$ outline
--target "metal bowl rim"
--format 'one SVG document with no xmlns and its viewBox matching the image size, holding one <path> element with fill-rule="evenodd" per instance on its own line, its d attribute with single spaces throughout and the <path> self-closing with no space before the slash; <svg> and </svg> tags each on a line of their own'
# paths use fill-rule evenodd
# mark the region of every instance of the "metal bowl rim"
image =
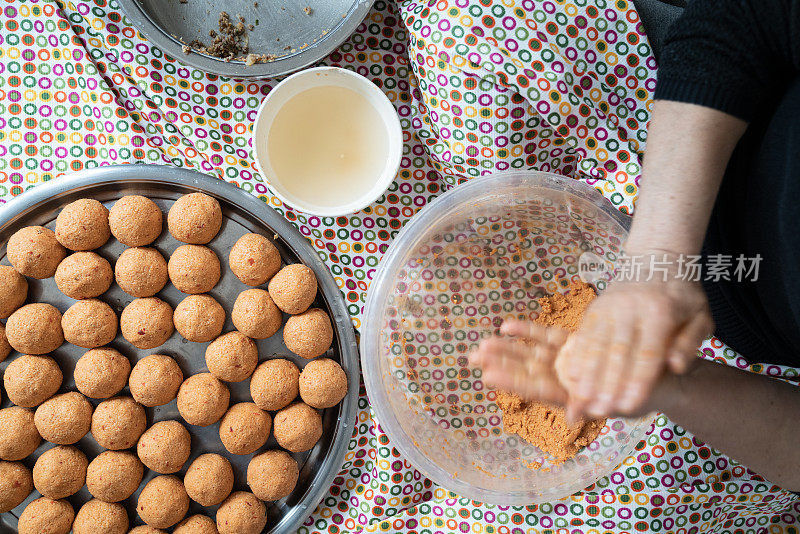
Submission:
<svg viewBox="0 0 800 534">
<path fill-rule="evenodd" d="M 295 72 L 311 65 L 326 57 L 350 37 L 367 15 L 375 0 L 355 0 L 346 17 L 319 40 L 291 55 L 284 58 L 279 57 L 273 61 L 246 66 L 242 61 L 226 61 L 195 51 L 188 54 L 183 52 L 183 44 L 153 21 L 143 8 L 138 0 L 118 0 L 124 14 L 136 28 L 140 30 L 150 42 L 183 64 L 194 67 L 211 74 L 242 80 L 271 78 Z"/>
</svg>

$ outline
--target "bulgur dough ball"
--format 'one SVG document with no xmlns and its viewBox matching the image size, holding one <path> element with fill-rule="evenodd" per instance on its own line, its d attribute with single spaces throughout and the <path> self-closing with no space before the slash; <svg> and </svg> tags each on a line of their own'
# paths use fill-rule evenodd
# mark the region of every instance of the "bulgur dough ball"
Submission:
<svg viewBox="0 0 800 534">
<path fill-rule="evenodd" d="M 167 262 L 158 250 L 148 247 L 132 247 L 124 250 L 120 255 L 115 265 L 115 279 L 120 288 L 126 293 L 136 298 L 151 297 L 163 289 L 168 280 L 168 271 Z"/>
<path fill-rule="evenodd" d="M 195 342 L 207 342 L 218 337 L 222 330 L 225 320 L 225 310 L 212 296 L 205 294 L 188 296 L 176 306 L 173 316 L 175 328 L 185 339 Z"/>
<path fill-rule="evenodd" d="M 315 300 L 318 287 L 317 280 L 313 270 L 305 265 L 297 263 L 288 265 L 283 268 L 273 277 L 268 286 L 269 293 L 277 306 L 284 312 L 295 315 L 306 311 Z"/>
<path fill-rule="evenodd" d="M 253 403 L 243 402 L 232 406 L 223 417 L 220 423 L 219 432 L 220 438 L 227 451 L 233 454 L 242 455 L 251 454 L 263 446 L 269 437 L 272 421 L 271 416 Z"/>
<path fill-rule="evenodd" d="M 106 303 L 96 299 L 86 299 L 75 302 L 64 314 L 62 320 L 62 327 L 65 340 L 74 345 L 85 348 L 93 348 L 105 345 L 113 341 L 117 333 L 118 320 L 114 310 Z"/>
<path fill-rule="evenodd" d="M 338 363 L 328 358 L 320 358 L 307 363 L 299 377 L 299 393 L 304 402 L 312 407 L 321 409 L 336 406 L 345 396 L 348 389 L 347 375 Z"/>
<path fill-rule="evenodd" d="M 30 502 L 20 516 L 18 523 L 18 534 L 68 534 L 72 527 L 75 516 L 74 510 L 69 502 L 62 500 L 54 500 L 43 497 Z"/>
<path fill-rule="evenodd" d="M 8 342 L 5 332 L 5 326 L 0 323 L 0 363 L 4 361 L 12 351 L 12 348 Z"/>
<path fill-rule="evenodd" d="M 139 496 L 137 507 L 137 511 L 142 520 L 151 527 L 165 529 L 174 525 L 184 518 L 189 508 L 189 499 L 182 481 L 173 475 L 159 475 L 147 483 Z"/>
<path fill-rule="evenodd" d="M 109 212 L 109 221 L 110 231 L 118 241 L 130 247 L 141 247 L 152 243 L 162 233 L 163 219 L 162 212 L 152 200 L 140 195 L 126 195 L 116 201 Z"/>
<path fill-rule="evenodd" d="M 94 438 L 103 448 L 111 450 L 119 450 L 128 449 L 134 446 L 146 428 L 146 417 L 144 408 L 129 397 L 116 397 L 101 402 L 96 408 L 92 418 L 91 432 Z"/>
<path fill-rule="evenodd" d="M 110 263 L 104 258 L 93 252 L 76 252 L 65 258 L 59 265 L 55 274 L 55 281 L 58 288 L 64 295 L 77 300 L 98 297 L 109 289 L 114 279 L 114 275 Z"/>
<path fill-rule="evenodd" d="M 145 467 L 136 455 L 127 451 L 104 451 L 96 457 L 88 465 L 86 477 L 86 484 L 87 488 L 94 498 L 108 502 L 119 502 L 133 495 L 141 483 Z"/>
<path fill-rule="evenodd" d="M 129 526 L 129 519 L 126 510 L 121 504 L 105 502 L 97 499 L 92 499 L 84 504 L 77 513 L 73 525 L 73 534 L 126 534 Z"/>
<path fill-rule="evenodd" d="M 323 355 L 330 347 L 333 340 L 333 329 L 327 313 L 319 308 L 312 308 L 301 314 L 290 317 L 285 324 L 283 335 L 285 344 L 288 349 L 303 358 L 310 359 Z"/>
<path fill-rule="evenodd" d="M 233 488 L 234 482 L 234 473 L 230 462 L 221 455 L 209 453 L 200 456 L 192 462 L 186 472 L 184 479 L 185 488 L 190 498 L 202 506 L 214 506 L 219 504 L 229 496 Z"/>
<path fill-rule="evenodd" d="M 253 457 L 248 466 L 247 473 L 247 482 L 255 496 L 264 501 L 273 501 L 278 500 L 291 494 L 295 487 L 299 476 L 299 470 L 297 462 L 287 452 L 280 450 L 270 450 Z"/>
<path fill-rule="evenodd" d="M 8 356 L 11 352 L 12 348 L 8 342 L 5 332 L 5 326 L 0 323 L 0 363 L 2 363 Z"/>
<path fill-rule="evenodd" d="M 16 269 L 10 266 L 0 265 L 0 319 L 6 319 L 15 311 L 24 304 L 27 297 L 28 289 L 28 283 L 24 276 L 19 273 Z"/>
<path fill-rule="evenodd" d="M 196 244 L 205 244 L 211 241 L 217 234 L 221 227 L 223 217 L 219 202 L 212 197 L 203 193 L 192 193 L 181 197 L 173 204 L 168 213 L 168 225 L 169 231 L 174 238 L 185 243 Z"/>
<path fill-rule="evenodd" d="M 229 405 L 230 393 L 226 385 L 209 373 L 201 373 L 189 377 L 182 383 L 177 396 L 177 409 L 187 423 L 197 426 L 208 426 L 217 422 L 225 413 Z"/>
<path fill-rule="evenodd" d="M 60 243 L 68 249 L 76 251 L 84 251 L 98 248 L 107 242 L 111 234 L 108 220 L 109 212 L 100 202 L 94 199 L 79 199 L 65 206 L 59 214 L 56 220 L 55 236 Z"/>
<path fill-rule="evenodd" d="M 7 256 L 10 263 L 20 274 L 38 279 L 43 279 L 51 277 L 55 274 L 58 266 L 66 255 L 66 250 L 58 241 L 54 232 L 41 226 L 29 226 L 19 230 L 10 237 L 7 246 Z"/>
<path fill-rule="evenodd" d="M 85 483 L 88 461 L 84 453 L 73 446 L 57 446 L 46 451 L 36 460 L 33 470 L 33 479 L 35 488 L 44 496 L 53 499 L 65 498 L 74 494 L 80 490 Z"/>
<path fill-rule="evenodd" d="M 208 247 L 197 245 L 182 245 L 175 250 L 168 261 L 168 272 L 170 281 L 179 291 L 189 294 L 199 294 L 209 292 L 218 282 L 221 276 L 221 267 L 217 255 Z"/>
<path fill-rule="evenodd" d="M 229 258 L 229 267 L 236 277 L 245 284 L 251 286 L 257 286 L 266 282 L 279 271 L 281 264 L 281 257 L 279 252 L 269 239 L 259 234 L 249 233 L 239 238 L 230 251 Z"/>
<path fill-rule="evenodd" d="M 216 516 L 217 528 L 220 534 L 260 534 L 266 526 L 267 519 L 265 505 L 250 492 L 238 491 L 226 499 L 219 508 Z"/>
<path fill-rule="evenodd" d="M 258 362 L 258 352 L 256 344 L 252 339 L 237 331 L 232 331 L 217 338 L 206 348 L 205 357 L 208 370 L 219 379 L 230 382 L 238 382 L 244 380 L 252 375 Z"/>
<path fill-rule="evenodd" d="M 286 359 L 271 359 L 260 364 L 254 373 L 250 383 L 250 392 L 253 400 L 262 410 L 276 411 L 287 406 L 299 395 L 299 379 L 300 371 L 294 363 Z"/>
<path fill-rule="evenodd" d="M 173 316 L 173 311 L 169 304 L 155 297 L 137 298 L 125 307 L 120 318 L 120 326 L 123 337 L 138 349 L 151 349 L 162 345 L 167 341 L 174 331 Z"/>
<path fill-rule="evenodd" d="M 41 437 L 35 425 L 34 412 L 28 409 L 14 406 L 0 410 L 0 460 L 17 461 L 28 457 L 34 452 L 41 442 Z"/>
<path fill-rule="evenodd" d="M 151 470 L 161 474 L 170 474 L 178 472 L 189 458 L 191 451 L 191 438 L 189 433 L 183 425 L 177 421 L 169 420 L 155 423 L 140 438 L 137 445 L 137 453 L 141 461 Z"/>
<path fill-rule="evenodd" d="M 43 403 L 36 409 L 34 419 L 36 427 L 42 438 L 49 442 L 61 445 L 70 445 L 76 443 L 90 431 L 93 408 L 89 401 L 81 394 L 77 392 L 69 392 L 52 397 Z"/>
<path fill-rule="evenodd" d="M 15 462 L 0 461 L 0 513 L 5 513 L 20 505 L 30 494 L 33 489 L 33 481 L 31 471 L 21 463 Z"/>
<path fill-rule="evenodd" d="M 274 434 L 277 441 L 280 446 L 292 452 L 300 452 L 312 449 L 322 435 L 322 420 L 318 411 L 303 402 L 297 402 L 277 412 L 274 419 Z"/>
<path fill-rule="evenodd" d="M 140 525 L 130 530 L 128 534 L 168 534 L 163 530 L 154 528 L 147 525 Z"/>
<path fill-rule="evenodd" d="M 23 306 L 10 315 L 6 323 L 6 336 L 9 343 L 16 351 L 26 354 L 45 354 L 53 351 L 63 344 L 64 338 L 61 322 L 61 313 L 52 305 L 44 303 L 33 303 Z"/>
<path fill-rule="evenodd" d="M 218 534 L 216 523 L 210 518 L 199 513 L 180 522 L 174 531 L 174 534 Z"/>
<path fill-rule="evenodd" d="M 119 393 L 125 386 L 128 376 L 131 371 L 129 359 L 113 348 L 103 347 L 89 350 L 83 354 L 76 364 L 74 371 L 74 379 L 78 390 L 88 397 L 98 399 L 107 399 Z"/>
<path fill-rule="evenodd" d="M 130 374 L 129 383 L 130 392 L 134 399 L 141 404 L 148 407 L 160 406 L 168 403 L 175 399 L 183 379 L 183 374 L 177 362 L 169 356 L 154 354 L 148 356 L 137 362 Z"/>
<path fill-rule="evenodd" d="M 50 356 L 32 355 L 21 355 L 9 363 L 4 374 L 4 384 L 9 400 L 18 406 L 25 407 L 36 407 L 54 395 L 61 386 L 63 375 L 57 363 Z"/>
<path fill-rule="evenodd" d="M 265 339 L 275 334 L 281 327 L 283 316 L 266 290 L 254 288 L 246 290 L 240 293 L 235 302 L 231 314 L 232 322 L 238 330 L 249 337 L 256 339 Z"/>
</svg>

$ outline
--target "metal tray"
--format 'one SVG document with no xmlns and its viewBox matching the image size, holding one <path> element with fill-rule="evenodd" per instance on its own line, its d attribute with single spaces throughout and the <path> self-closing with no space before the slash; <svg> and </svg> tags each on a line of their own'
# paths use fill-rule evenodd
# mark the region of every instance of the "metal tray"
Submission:
<svg viewBox="0 0 800 534">
<path fill-rule="evenodd" d="M 5 244 L 12 233 L 26 225 L 43 225 L 52 228 L 61 206 L 80 198 L 95 198 L 108 206 L 125 194 L 141 194 L 154 200 L 166 214 L 172 203 L 183 194 L 200 191 L 219 199 L 225 218 L 220 233 L 209 245 L 219 257 L 223 267 L 223 277 L 211 293 L 228 311 L 224 332 L 233 330 L 229 312 L 237 295 L 248 287 L 237 279 L 227 266 L 228 251 L 240 236 L 250 231 L 267 235 L 279 249 L 285 263 L 302 262 L 313 269 L 319 281 L 319 291 L 315 305 L 329 311 L 335 331 L 334 341 L 327 355 L 341 364 L 348 376 L 349 393 L 338 406 L 322 411 L 324 433 L 319 443 L 309 452 L 293 455 L 300 465 L 300 475 L 296 491 L 286 499 L 267 504 L 268 522 L 265 532 L 273 534 L 294 532 L 314 509 L 326 492 L 342 465 L 355 422 L 359 382 L 359 363 L 354 331 L 341 294 L 331 275 L 307 240 L 281 216 L 255 197 L 228 183 L 194 171 L 154 165 L 117 165 L 78 172 L 38 186 L 0 208 L 0 262 L 7 264 Z M 164 406 L 147 409 L 148 426 L 158 421 L 173 419 L 183 422 L 192 435 L 192 456 L 178 475 L 182 476 L 191 461 L 202 453 L 215 452 L 230 458 L 235 474 L 235 489 L 247 490 L 246 471 L 251 456 L 229 455 L 220 441 L 217 424 L 203 428 L 185 424 L 174 401 Z M 176 332 L 162 347 L 150 350 L 137 350 L 119 335 L 111 345 L 135 362 L 150 353 L 162 353 L 175 357 L 186 376 L 206 370 L 204 354 L 207 343 L 189 343 Z M 38 280 L 29 278 L 29 302 L 50 302 L 63 313 L 74 301 L 59 292 L 53 278 Z M 65 379 L 59 392 L 74 391 L 73 371 L 75 362 L 86 350 L 66 343 L 52 354 L 62 369 Z M 268 339 L 257 342 L 260 362 L 277 355 L 290 358 L 301 368 L 306 361 L 289 352 L 282 342 L 282 331 Z M 18 517 L 28 503 L 40 495 L 35 491 L 19 507 L 0 516 L 0 532 L 16 532 Z M 133 299 L 114 285 L 101 298 L 119 313 Z M 156 474 L 146 470 L 143 482 L 136 494 L 122 503 L 128 508 L 131 527 L 142 523 L 135 510 L 139 492 Z M 165 229 L 154 245 L 166 258 L 180 244 Z M 229 385 L 232 403 L 250 401 L 249 380 Z M 97 252 L 113 263 L 125 247 L 113 238 Z M 103 450 L 89 432 L 77 445 L 91 459 Z M 169 284 L 157 295 L 174 307 L 186 296 Z M 76 511 L 92 496 L 85 487 L 69 499 Z M 37 457 L 53 445 L 44 441 L 33 455 L 22 461 L 31 469 Z M 188 514 L 203 513 L 214 518 L 217 507 L 203 508 L 193 501 Z M 16 356 L 11 355 L 0 367 L 0 375 Z M 278 446 L 272 437 L 261 451 Z M 11 405 L 3 394 L 2 408 Z M 130 395 L 127 386 L 121 394 Z M 95 407 L 100 401 L 89 399 Z"/>
<path fill-rule="evenodd" d="M 178 0 L 118 0 L 129 21 L 162 50 L 183 63 L 210 73 L 239 79 L 266 78 L 283 75 L 311 65 L 328 55 L 351 35 L 369 12 L 374 0 L 326 0 L 322 1 L 302 0 L 229 0 L 223 3 L 212 0 L 188 0 L 184 3 Z M 233 20 L 242 14 L 247 25 L 253 24 L 254 29 L 247 31 L 251 53 L 277 56 L 274 61 L 247 66 L 243 61 L 226 61 L 194 51 L 183 53 L 183 46 L 198 38 L 207 44 L 209 30 L 218 30 L 219 11 L 227 11 Z M 312 10 L 310 15 L 303 11 L 307 6 Z"/>
</svg>

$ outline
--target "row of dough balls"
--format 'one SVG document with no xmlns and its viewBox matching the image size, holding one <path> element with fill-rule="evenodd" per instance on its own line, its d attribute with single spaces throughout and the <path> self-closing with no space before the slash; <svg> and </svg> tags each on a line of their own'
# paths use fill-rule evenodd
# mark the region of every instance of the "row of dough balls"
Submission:
<svg viewBox="0 0 800 534">
<path fill-rule="evenodd" d="M 23 275 L 38 279 L 54 277 L 68 250 L 76 252 L 90 251 L 102 247 L 112 235 L 121 243 L 134 249 L 149 246 L 160 236 L 162 229 L 162 212 L 152 200 L 140 195 L 128 195 L 119 199 L 110 210 L 94 199 L 79 199 L 65 206 L 57 216 L 55 232 L 40 226 L 24 227 L 11 236 L 7 245 L 7 253 L 10 263 Z M 192 193 L 179 198 L 170 209 L 168 215 L 168 230 L 174 238 L 186 244 L 205 245 L 215 237 L 221 228 L 223 217 L 221 207 L 216 199 L 203 193 Z M 280 255 L 270 241 L 253 234 L 237 244 L 231 251 L 230 266 L 235 275 L 248 285 L 257 286 L 269 280 L 280 268 Z M 76 266 L 67 264 L 61 277 L 69 289 L 68 269 Z M 253 255 L 259 258 L 259 262 L 252 261 Z M 72 288 L 77 292 L 83 288 Z"/>
<path fill-rule="evenodd" d="M 254 398 L 273 395 L 271 391 L 285 384 L 280 382 L 266 382 L 259 379 L 265 367 L 284 363 L 294 369 L 274 378 L 284 381 L 291 400 L 300 392 L 309 403 L 318 408 L 327 408 L 337 404 L 346 393 L 347 382 L 339 380 L 344 372 L 335 361 L 325 358 L 310 361 L 306 366 L 308 377 L 307 386 L 297 386 L 297 367 L 287 360 L 275 359 L 263 363 L 258 367 L 258 350 L 254 340 L 236 330 L 218 337 L 205 348 L 205 360 L 209 378 L 220 384 L 216 387 L 206 386 L 201 393 L 223 398 L 221 391 L 228 388 L 219 381 L 240 382 L 252 377 L 251 386 Z M 122 390 L 131 374 L 130 388 L 135 400 L 146 406 L 162 405 L 174 399 L 183 378 L 182 373 L 175 362 L 167 356 L 151 355 L 140 360 L 132 372 L 128 359 L 112 347 L 99 347 L 87 351 L 76 363 L 74 377 L 79 391 L 92 398 L 107 398 Z M 8 364 L 3 379 L 6 394 L 13 404 L 24 407 L 35 407 L 54 395 L 61 386 L 63 374 L 53 358 L 45 354 L 22 354 Z M 190 413 L 187 405 L 184 417 L 191 423 L 204 418 Z M 266 403 L 269 407 L 264 409 L 276 410 L 281 407 Z"/>
<path fill-rule="evenodd" d="M 152 426 L 140 439 L 137 452 L 106 450 L 90 462 L 77 447 L 59 445 L 45 452 L 37 461 L 32 472 L 19 462 L 0 462 L 0 484 L 24 499 L 35 487 L 43 496 L 29 504 L 20 516 L 19 534 L 39 534 L 44 531 L 36 527 L 54 523 L 63 523 L 65 528 L 48 532 L 67 534 L 71 526 L 74 533 L 126 533 L 129 525 L 127 513 L 119 502 L 130 497 L 141 484 L 145 466 L 156 471 L 185 450 L 188 458 L 189 436 L 185 428 L 177 421 L 165 421 Z M 237 508 L 231 504 L 242 492 L 233 493 L 234 475 L 230 462 L 223 456 L 211 453 L 201 455 L 190 464 L 183 479 L 171 474 L 159 474 L 145 485 L 137 501 L 137 513 L 147 525 L 155 529 L 170 528 L 185 519 L 190 499 L 204 506 L 222 505 L 217 513 L 218 531 L 222 533 L 260 533 L 267 521 L 263 501 L 273 501 L 289 495 L 294 488 L 299 475 L 297 462 L 283 450 L 269 450 L 254 456 L 247 467 L 247 481 L 252 493 L 247 493 L 262 511 L 250 530 L 236 525 L 238 514 L 226 514 L 226 507 Z M 71 507 L 49 507 L 62 511 L 55 515 L 44 512 L 40 503 L 57 503 L 80 490 L 85 485 L 94 498 L 81 508 L 76 519 Z M 146 450 L 160 439 L 165 440 L 179 449 L 169 460 L 155 458 Z M 99 507 L 106 511 L 102 515 L 114 521 L 104 526 L 91 520 L 81 521 L 83 515 L 95 516 L 90 512 Z"/>
<path fill-rule="evenodd" d="M 250 339 L 266 339 L 277 333 L 283 323 L 283 317 L 266 290 L 255 288 L 240 292 L 230 314 L 236 331 L 221 336 L 226 316 L 224 308 L 210 294 L 190 295 L 180 302 L 174 311 L 169 304 L 156 297 L 136 298 L 124 308 L 119 318 L 109 304 L 97 299 L 82 299 L 70 306 L 63 315 L 51 304 L 41 302 L 24 305 L 10 315 L 0 333 L 0 361 L 4 360 L 13 349 L 23 354 L 41 355 L 55 351 L 65 342 L 87 349 L 101 347 L 110 343 L 116 338 L 118 329 L 129 343 L 140 349 L 154 349 L 164 344 L 172 335 L 175 330 L 188 341 L 203 342 L 220 339 L 235 333 Z M 297 315 L 290 316 L 284 325 L 283 339 L 287 349 L 304 358 L 311 359 L 321 356 L 329 349 L 333 340 L 333 328 L 327 313 L 319 308 L 311 308 Z"/>
<path fill-rule="evenodd" d="M 173 475 L 162 475 L 151 480 L 143 489 L 137 509 L 153 511 L 153 522 L 162 518 L 166 522 L 171 517 L 181 514 L 181 520 L 175 525 L 174 534 L 260 534 L 266 526 L 266 505 L 252 493 L 243 491 L 233 492 L 220 506 L 216 514 L 216 521 L 205 515 L 197 514 L 184 519 L 189 507 L 189 499 L 181 481 Z M 93 499 L 84 504 L 76 515 L 69 501 L 41 497 L 31 502 L 18 519 L 18 534 L 66 534 L 70 532 L 76 534 L 167 534 L 165 530 L 147 524 L 128 530 L 130 525 L 126 510 L 122 504 Z M 170 510 L 158 510 L 154 508 L 166 504 L 177 507 Z M 169 504 L 164 502 L 165 493 L 171 497 Z M 147 497 L 146 504 L 142 504 L 142 497 Z"/>
<path fill-rule="evenodd" d="M 161 234 L 163 221 L 162 213 L 156 204 L 146 197 L 138 195 L 128 195 L 118 200 L 110 211 L 95 199 L 80 199 L 66 205 L 57 216 L 55 232 L 40 226 L 24 227 L 11 236 L 7 245 L 8 259 L 18 272 L 26 276 L 39 279 L 52 277 L 69 250 L 77 252 L 94 250 L 104 245 L 113 234 L 116 239 L 129 247 L 144 247 L 156 240 Z M 209 243 L 220 230 L 223 218 L 220 205 L 215 199 L 201 192 L 181 196 L 172 206 L 168 214 L 168 229 L 171 235 L 181 242 L 200 245 Z"/>
<path fill-rule="evenodd" d="M 184 379 L 182 371 L 173 358 L 155 353 L 138 361 L 132 370 L 127 358 L 113 348 L 88 350 L 77 362 L 74 373 L 78 393 L 55 395 L 62 383 L 63 375 L 57 363 L 49 356 L 22 355 L 8 365 L 3 380 L 10 401 L 22 408 L 36 408 L 45 411 L 54 428 L 61 417 L 59 428 L 73 428 L 73 432 L 78 432 L 72 440 L 57 437 L 56 431 L 40 434 L 48 441 L 60 444 L 73 444 L 86 434 L 88 427 L 80 434 L 81 411 L 74 402 L 65 402 L 65 395 L 85 396 L 96 399 L 111 399 L 128 384 L 134 404 L 149 407 L 162 406 L 177 398 L 178 411 L 187 423 L 198 426 L 208 426 L 219 421 L 228 409 L 231 392 L 224 382 L 210 373 L 199 373 Z M 327 358 L 320 358 L 307 363 L 301 372 L 293 362 L 282 357 L 263 361 L 254 371 L 249 386 L 253 402 L 260 410 L 277 412 L 287 408 L 298 397 L 311 408 L 324 409 L 337 405 L 346 395 L 348 387 L 346 374 L 339 364 Z M 12 430 L 3 424 L 4 435 L 10 435 Z M 0 459 L 10 459 L 5 457 L 0 446 Z M 295 452 L 306 449 L 286 447 Z"/>
<path fill-rule="evenodd" d="M 146 416 L 137 400 L 149 405 L 165 404 L 177 396 L 180 414 L 190 423 L 206 426 L 221 418 L 219 433 L 223 445 L 232 454 L 252 454 L 266 443 L 272 426 L 278 445 L 296 453 L 312 448 L 322 434 L 321 416 L 308 402 L 321 408 L 337 404 L 347 391 L 346 375 L 339 365 L 325 357 L 309 362 L 301 372 L 287 359 L 273 359 L 262 363 L 251 378 L 251 394 L 255 402 L 237 404 L 228 409 L 229 396 L 227 387 L 208 373 L 195 375 L 181 383 L 182 373 L 172 358 L 155 354 L 142 359 L 130 373 L 128 383 L 135 398 L 113 397 L 100 403 L 95 411 L 82 393 L 99 398 L 114 395 L 123 387 L 130 368 L 127 359 L 112 349 L 97 349 L 87 352 L 76 365 L 75 376 L 80 393 L 72 392 L 50 397 L 33 411 L 15 406 L 0 411 L 0 513 L 18 506 L 35 487 L 44 497 L 27 506 L 20 523 L 20 533 L 36 532 L 41 521 L 53 522 L 50 513 L 69 514 L 65 506 L 53 503 L 80 490 L 85 483 L 96 501 L 117 502 L 131 496 L 140 485 L 144 466 L 165 476 L 180 471 L 191 456 L 191 437 L 183 425 L 175 420 L 156 423 L 146 430 Z M 161 476 L 148 483 L 140 497 L 137 512 L 153 528 L 168 528 L 184 518 L 189 497 L 204 506 L 217 505 L 228 497 L 234 484 L 229 462 L 219 455 L 206 454 L 193 461 L 183 481 Z M 291 493 L 298 479 L 298 465 L 285 451 L 273 450 L 256 455 L 248 466 L 247 481 L 255 497 L 261 500 L 277 500 Z M 90 431 L 98 443 L 108 450 L 89 463 L 83 453 L 71 446 Z M 118 517 L 119 533 L 127 530 L 127 515 L 110 512 L 118 508 L 92 501 L 83 507 L 92 513 L 101 508 L 103 517 Z M 42 437 L 58 445 L 39 456 L 32 473 L 18 461 L 30 455 L 39 445 Z M 57 391 L 62 377 L 55 362 L 44 356 L 22 356 L 26 359 L 49 360 L 43 372 Z M 218 525 L 219 532 L 250 532 L 232 518 L 226 518 L 234 527 L 230 530 Z M 75 519 L 74 532 L 96 532 L 81 522 L 83 508 Z M 123 451 L 136 445 L 138 457 Z M 259 532 L 264 525 L 256 521 L 251 532 Z M 160 485 L 174 486 L 167 493 Z M 267 410 L 277 410 L 273 420 Z M 293 402 L 298 394 L 305 402 Z M 339 384 L 334 392 L 329 384 Z M 152 376 L 165 378 L 154 382 Z"/>
<path fill-rule="evenodd" d="M 214 288 L 221 276 L 220 262 L 213 250 L 195 243 L 208 243 L 220 229 L 222 218 L 221 208 L 216 200 L 200 192 L 180 197 L 171 207 L 168 217 L 168 229 L 176 239 L 189 243 L 178 247 L 167 262 L 157 249 L 143 246 L 157 238 L 161 230 L 161 211 L 151 200 L 140 196 L 126 196 L 117 201 L 110 211 L 96 200 L 82 199 L 65 206 L 57 218 L 55 232 L 43 227 L 26 227 L 13 234 L 7 245 L 7 256 L 14 267 L 0 266 L 0 318 L 9 318 L 0 335 L 0 361 L 7 356 L 11 348 L 27 354 L 44 354 L 56 349 L 64 340 L 85 348 L 103 346 L 117 335 L 117 317 L 109 305 L 95 298 L 107 291 L 115 278 L 120 288 L 136 298 L 123 310 L 119 324 L 123 336 L 136 347 L 146 349 L 158 347 L 167 340 L 175 329 L 189 341 L 206 342 L 221 334 L 226 312 L 212 296 L 203 294 Z M 256 234 L 246 234 L 232 247 L 229 257 L 230 268 L 243 283 L 253 286 L 269 282 L 268 290 L 254 288 L 241 293 L 234 304 L 232 319 L 238 330 L 255 339 L 270 338 L 282 325 L 281 310 L 294 316 L 287 323 L 283 337 L 288 349 L 306 358 L 318 357 L 329 348 L 333 333 L 327 313 L 318 309 L 308 310 L 317 293 L 317 281 L 312 270 L 301 264 L 291 264 L 281 268 L 280 253 L 266 237 Z M 68 296 L 79 300 L 62 315 L 55 308 L 46 303 L 24 304 L 29 286 L 23 275 L 39 278 L 54 276 L 58 288 Z M 102 246 L 112 233 L 123 243 L 135 245 L 121 253 L 112 273 L 110 262 L 88 249 Z M 179 304 L 174 312 L 168 304 L 153 296 L 165 286 L 168 279 L 181 291 L 190 295 Z M 78 251 L 66 258 L 65 246 Z"/>
</svg>

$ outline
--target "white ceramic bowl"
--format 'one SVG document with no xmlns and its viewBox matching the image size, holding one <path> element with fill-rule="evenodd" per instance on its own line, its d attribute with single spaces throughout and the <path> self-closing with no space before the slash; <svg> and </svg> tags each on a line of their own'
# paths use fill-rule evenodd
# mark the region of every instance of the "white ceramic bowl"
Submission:
<svg viewBox="0 0 800 534">
<path fill-rule="evenodd" d="M 403 145 L 401 126 L 396 110 L 384 93 L 368 79 L 349 70 L 333 67 L 318 67 L 301 71 L 285 79 L 273 88 L 262 102 L 255 120 L 252 136 L 255 159 L 259 169 L 268 181 L 271 191 L 287 205 L 307 213 L 322 216 L 341 216 L 360 211 L 378 199 L 393 181 L 399 168 Z M 356 196 L 345 204 L 333 206 L 314 203 L 287 190 L 271 164 L 269 154 L 269 132 L 280 109 L 295 96 L 302 92 L 315 87 L 330 85 L 344 87 L 360 94 L 371 104 L 381 117 L 388 139 L 385 163 L 381 173 L 376 177 L 373 186 L 368 190 Z"/>
</svg>

